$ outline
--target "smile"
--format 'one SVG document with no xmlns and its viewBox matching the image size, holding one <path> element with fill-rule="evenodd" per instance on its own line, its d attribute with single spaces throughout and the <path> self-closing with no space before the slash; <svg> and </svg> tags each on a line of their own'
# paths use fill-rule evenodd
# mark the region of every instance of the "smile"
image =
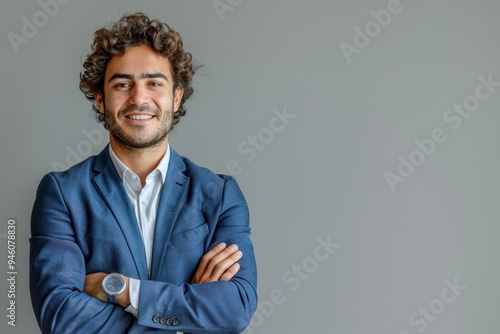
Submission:
<svg viewBox="0 0 500 334">
<path fill-rule="evenodd" d="M 126 116 L 126 118 L 134 120 L 146 120 L 151 119 L 155 116 L 149 115 L 128 115 L 130 116 Z"/>
</svg>

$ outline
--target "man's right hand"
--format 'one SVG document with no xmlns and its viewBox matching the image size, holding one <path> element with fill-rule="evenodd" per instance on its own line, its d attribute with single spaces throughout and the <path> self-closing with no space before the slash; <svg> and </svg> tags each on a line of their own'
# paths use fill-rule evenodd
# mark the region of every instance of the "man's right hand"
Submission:
<svg viewBox="0 0 500 334">
<path fill-rule="evenodd" d="M 199 284 L 217 281 L 227 281 L 234 277 L 234 276 L 239 270 L 241 266 L 237 263 L 243 255 L 242 252 L 238 250 L 238 246 L 234 244 L 229 246 L 224 243 L 220 243 L 204 255 L 201 259 L 198 268 L 192 281 L 193 284 Z"/>
</svg>

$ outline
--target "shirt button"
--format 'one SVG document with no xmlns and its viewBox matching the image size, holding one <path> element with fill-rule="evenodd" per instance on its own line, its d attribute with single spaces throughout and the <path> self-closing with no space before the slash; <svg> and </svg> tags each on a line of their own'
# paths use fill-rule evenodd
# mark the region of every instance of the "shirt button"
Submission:
<svg viewBox="0 0 500 334">
<path fill-rule="evenodd" d="M 144 199 L 140 202 L 144 205 L 147 205 L 148 204 L 148 200 L 146 199 Z"/>
</svg>

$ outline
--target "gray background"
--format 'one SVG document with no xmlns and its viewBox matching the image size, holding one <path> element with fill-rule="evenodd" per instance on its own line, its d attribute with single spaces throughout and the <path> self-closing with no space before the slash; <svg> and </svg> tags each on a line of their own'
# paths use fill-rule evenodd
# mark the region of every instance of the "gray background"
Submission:
<svg viewBox="0 0 500 334">
<path fill-rule="evenodd" d="M 103 149 L 106 139 L 98 140 L 101 128 L 91 116 L 90 105 L 78 89 L 82 60 L 88 52 L 94 30 L 129 12 L 141 11 L 165 21 L 180 32 L 196 63 L 206 65 L 199 70 L 194 81 L 195 93 L 187 104 L 188 112 L 171 135 L 171 145 L 180 153 L 215 171 L 228 171 L 226 165 L 232 159 L 240 163 L 239 173 L 234 173 L 249 203 L 259 272 L 260 309 L 246 333 L 493 333 L 498 331 L 498 252 L 500 180 L 499 86 L 455 130 L 444 118 L 448 109 L 474 95 L 480 76 L 500 82 L 499 59 L 500 3 L 493 0 L 403 0 L 385 28 L 377 25 L 371 11 L 387 10 L 389 0 L 298 1 L 220 0 L 227 10 L 218 14 L 213 1 L 70 1 L 60 7 L 16 53 L 7 34 L 22 35 L 23 17 L 31 21 L 43 9 L 37 1 L 7 1 L 0 3 L 1 49 L 0 88 L 1 195 L 0 263 L 5 274 L 0 274 L 1 333 L 38 333 L 28 289 L 29 218 L 35 190 L 42 176 L 59 165 L 68 165 L 69 151 L 81 152 L 78 161 Z M 17 221 L 17 327 L 7 326 L 7 222 L 10 217 Z M 414 173 L 391 189 L 383 173 L 397 173 L 400 157 L 418 159 Z M 414 140 L 428 140 L 435 128 L 441 128 L 446 137 L 422 163 Z M 341 42 L 355 46 L 356 29 L 373 28 L 371 41 L 348 59 L 341 50 Z M 321 237 L 341 245 L 322 262 L 311 259 Z M 278 133 L 266 131 L 278 110 L 296 116 Z M 249 136 L 260 136 L 266 143 L 253 159 L 238 150 L 238 146 L 249 149 Z M 446 290 L 446 280 L 463 285 L 457 293 Z M 292 273 L 293 265 L 306 265 L 307 275 Z M 429 320 L 418 313 L 431 306 Z M 440 300 L 443 290 L 448 298 L 455 297 L 449 304 Z M 282 293 L 279 303 L 270 296 L 278 290 Z M 94 144 L 89 141 L 83 131 L 94 133 Z M 408 320 L 416 311 L 418 326 Z"/>
</svg>

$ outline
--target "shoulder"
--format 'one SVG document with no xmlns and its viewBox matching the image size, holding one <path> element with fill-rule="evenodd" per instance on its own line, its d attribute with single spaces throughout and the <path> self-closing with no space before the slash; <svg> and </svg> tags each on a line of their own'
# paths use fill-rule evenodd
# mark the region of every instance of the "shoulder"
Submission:
<svg viewBox="0 0 500 334">
<path fill-rule="evenodd" d="M 223 186 L 225 182 L 230 181 L 235 179 L 232 176 L 223 174 L 218 174 L 205 167 L 198 165 L 188 158 L 184 156 L 182 156 L 174 150 L 172 148 L 171 158 L 175 164 L 179 165 L 179 160 L 181 163 L 181 169 L 184 169 L 184 174 L 189 177 L 190 177 L 193 182 L 212 182 L 218 185 Z"/>
<path fill-rule="evenodd" d="M 80 179 L 84 179 L 85 175 L 92 174 L 94 164 L 98 156 L 92 156 L 87 158 L 83 161 L 74 165 L 68 169 L 63 171 L 53 171 L 45 175 L 45 177 L 51 176 L 57 180 L 61 180 L 61 181 L 74 179 L 76 178 Z"/>
<path fill-rule="evenodd" d="M 80 187 L 84 184 L 90 183 L 92 179 L 98 172 L 96 172 L 96 166 L 106 166 L 111 161 L 106 148 L 97 155 L 93 155 L 63 171 L 53 171 L 46 174 L 42 179 L 40 183 L 40 187 L 49 184 L 57 183 L 59 187 L 67 188 Z"/>
<path fill-rule="evenodd" d="M 180 155 L 172 149 L 172 157 L 174 161 L 179 158 L 182 163 L 183 167 L 185 167 L 184 174 L 190 178 L 192 188 L 197 189 L 202 188 L 203 192 L 212 194 L 212 195 L 216 193 L 221 196 L 227 191 L 234 192 L 232 191 L 240 192 L 239 186 L 233 176 L 222 174 L 218 174 L 205 167 L 203 167 L 195 163 L 188 158 Z"/>
<path fill-rule="evenodd" d="M 222 217 L 237 216 L 241 218 L 241 222 L 248 222 L 249 212 L 245 198 L 237 182 L 232 176 L 223 174 L 216 174 L 207 168 L 199 166 L 186 157 L 182 157 L 176 154 L 181 159 L 184 169 L 183 174 L 190 179 L 189 191 L 187 197 L 192 203 L 198 203 L 203 209 L 201 210 L 213 213 L 216 212 Z"/>
</svg>

